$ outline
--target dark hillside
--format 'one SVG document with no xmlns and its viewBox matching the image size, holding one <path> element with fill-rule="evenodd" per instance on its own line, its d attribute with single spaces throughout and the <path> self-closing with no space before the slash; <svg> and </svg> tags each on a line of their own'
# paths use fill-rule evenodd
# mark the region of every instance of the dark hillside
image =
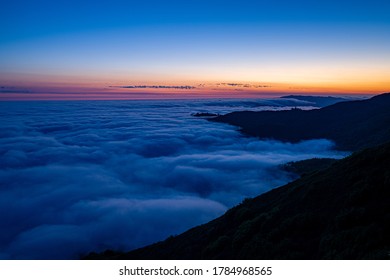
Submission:
<svg viewBox="0 0 390 280">
<path fill-rule="evenodd" d="M 337 159 L 329 158 L 311 158 L 313 159 L 301 160 L 302 161 L 289 162 L 280 166 L 283 169 L 289 172 L 294 173 L 301 176 L 310 174 L 310 173 L 324 169 L 331 166 L 331 165 L 337 161 Z"/>
<path fill-rule="evenodd" d="M 225 115 L 210 119 L 211 121 L 227 123 L 233 125 L 239 126 L 243 132 L 249 135 L 262 138 L 275 139 L 283 141 L 296 142 L 303 140 L 324 138 L 332 140 L 335 142 L 338 149 L 354 151 L 384 143 L 390 140 L 390 93 L 386 93 L 366 100 L 341 102 L 319 109 L 307 111 L 299 110 L 253 112 L 247 111 L 230 113 Z"/>
</svg>

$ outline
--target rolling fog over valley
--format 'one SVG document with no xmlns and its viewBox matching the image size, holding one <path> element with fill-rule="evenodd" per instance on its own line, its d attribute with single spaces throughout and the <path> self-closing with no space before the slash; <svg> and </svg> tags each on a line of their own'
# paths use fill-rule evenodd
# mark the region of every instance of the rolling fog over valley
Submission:
<svg viewBox="0 0 390 280">
<path fill-rule="evenodd" d="M 238 110 L 277 110 L 302 106 L 307 109 L 313 108 L 303 101 L 293 100 L 237 100 L 120 101 L 5 102 L 0 104 L 0 228 L 0 257 L 7 259 L 61 259 L 78 258 L 91 251 L 100 251 L 109 248 L 117 250 L 129 250 L 159 241 L 222 215 L 227 209 L 241 202 L 244 198 L 255 196 L 292 180 L 294 176 L 282 170 L 277 166 L 287 162 L 317 157 L 342 157 L 347 154 L 332 150 L 333 143 L 324 139 L 306 141 L 295 144 L 261 140 L 243 135 L 233 126 L 212 122 L 190 115 L 201 112 L 222 114 Z"/>
</svg>

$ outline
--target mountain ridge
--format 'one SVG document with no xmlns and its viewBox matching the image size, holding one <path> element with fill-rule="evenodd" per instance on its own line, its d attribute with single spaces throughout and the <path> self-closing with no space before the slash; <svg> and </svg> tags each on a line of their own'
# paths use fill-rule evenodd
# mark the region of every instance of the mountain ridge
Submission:
<svg viewBox="0 0 390 280">
<path fill-rule="evenodd" d="M 248 135 L 263 138 L 291 142 L 298 142 L 304 140 L 325 138 L 334 141 L 337 149 L 342 150 L 356 151 L 365 148 L 383 143 L 390 138 L 390 93 L 386 93 L 364 100 L 340 102 L 323 108 L 306 111 L 301 110 L 271 111 L 265 111 L 257 112 L 247 111 L 235 112 L 209 119 L 209 121 L 220 122 L 238 126 L 242 132 Z"/>
<path fill-rule="evenodd" d="M 355 100 L 351 98 L 342 97 L 326 96 L 320 96 L 292 95 L 288 95 L 286 96 L 282 96 L 279 98 L 286 99 L 293 99 L 303 101 L 310 103 L 314 106 L 317 107 L 323 107 L 335 104 L 339 102 Z"/>
</svg>

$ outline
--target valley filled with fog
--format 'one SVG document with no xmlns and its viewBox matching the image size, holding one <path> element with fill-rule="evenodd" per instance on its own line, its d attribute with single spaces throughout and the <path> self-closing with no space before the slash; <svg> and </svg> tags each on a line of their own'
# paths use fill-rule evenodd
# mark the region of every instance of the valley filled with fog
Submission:
<svg viewBox="0 0 390 280">
<path fill-rule="evenodd" d="M 292 108 L 313 109 L 304 101 L 284 99 L 266 100 L 215 100 L 118 101 L 84 101 L 6 102 L 0 103 L 0 229 L 0 259 L 69 259 L 78 258 L 91 251 L 97 252 L 109 248 L 117 250 L 129 250 L 159 241 L 216 218 L 247 197 L 253 197 L 292 180 L 294 176 L 279 168 L 282 163 L 317 157 L 341 158 L 346 154 L 333 150 L 333 143 L 325 139 L 305 141 L 295 144 L 263 140 L 243 135 L 233 126 L 212 122 L 190 115 L 196 113 L 208 112 L 219 114 L 242 110 L 277 110 Z"/>
</svg>

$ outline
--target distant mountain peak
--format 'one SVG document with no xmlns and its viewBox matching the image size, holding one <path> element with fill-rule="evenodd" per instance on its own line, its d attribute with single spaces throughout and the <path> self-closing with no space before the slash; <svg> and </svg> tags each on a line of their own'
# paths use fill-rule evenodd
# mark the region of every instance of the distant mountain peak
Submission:
<svg viewBox="0 0 390 280">
<path fill-rule="evenodd" d="M 355 100 L 358 100 L 362 98 L 350 97 L 346 97 L 326 96 L 321 96 L 301 95 L 286 95 L 288 96 L 283 96 L 279 98 L 288 99 L 292 99 L 309 102 L 312 106 L 319 107 L 323 107 L 331 105 L 340 102 Z"/>
</svg>

